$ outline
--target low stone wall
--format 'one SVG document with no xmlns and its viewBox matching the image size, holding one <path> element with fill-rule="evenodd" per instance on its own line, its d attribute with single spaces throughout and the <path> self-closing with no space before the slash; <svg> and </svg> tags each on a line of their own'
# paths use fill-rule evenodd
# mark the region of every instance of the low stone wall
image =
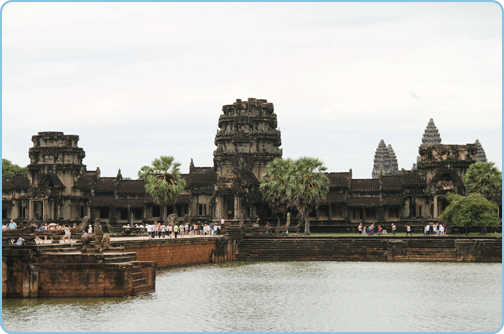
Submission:
<svg viewBox="0 0 504 334">
<path fill-rule="evenodd" d="M 226 262 L 235 260 L 238 243 L 236 239 L 221 237 L 217 238 L 210 237 L 206 238 L 201 238 L 155 239 L 131 241 L 113 242 L 114 245 L 124 247 L 125 252 L 135 252 L 137 260 L 142 261 L 153 261 L 157 262 L 157 268 L 161 269 L 211 263 Z"/>
<path fill-rule="evenodd" d="M 239 252 L 236 259 L 240 261 L 393 261 L 410 261 L 467 262 L 502 262 L 502 238 L 462 238 L 440 237 L 411 237 L 407 238 L 389 237 L 343 237 L 335 238 L 277 237 L 246 236 L 241 239 L 238 246 Z"/>
</svg>

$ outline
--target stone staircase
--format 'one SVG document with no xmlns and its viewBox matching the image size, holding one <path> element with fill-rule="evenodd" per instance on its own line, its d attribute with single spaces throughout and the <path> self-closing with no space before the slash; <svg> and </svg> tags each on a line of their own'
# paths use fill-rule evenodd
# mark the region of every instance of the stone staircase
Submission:
<svg viewBox="0 0 504 334">
<path fill-rule="evenodd" d="M 124 247 L 118 247 L 99 253 L 92 252 L 84 253 L 80 252 L 80 246 L 57 244 L 52 245 L 41 245 L 37 248 L 41 255 L 47 259 L 43 262 L 49 262 L 53 264 L 86 264 L 84 263 L 93 264 L 117 265 L 122 264 L 131 265 L 131 278 L 132 288 L 131 295 L 138 295 L 153 292 L 155 291 L 155 284 L 150 283 L 142 268 L 141 262 L 137 261 L 135 252 L 124 252 Z"/>
</svg>

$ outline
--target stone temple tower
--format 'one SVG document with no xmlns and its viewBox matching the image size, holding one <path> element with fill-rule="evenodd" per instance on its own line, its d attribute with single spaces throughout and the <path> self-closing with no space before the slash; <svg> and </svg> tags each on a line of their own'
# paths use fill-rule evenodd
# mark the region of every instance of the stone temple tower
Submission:
<svg viewBox="0 0 504 334">
<path fill-rule="evenodd" d="M 223 113 L 220 117 L 218 123 L 219 129 L 215 138 L 215 144 L 217 148 L 214 152 L 214 168 L 218 177 L 223 177 L 227 175 L 235 168 L 240 168 L 252 171 L 259 180 L 266 169 L 266 165 L 274 159 L 282 156 L 280 132 L 277 128 L 277 116 L 274 112 L 273 104 L 264 99 L 249 98 L 246 102 L 238 99 L 232 105 L 224 105 L 222 109 Z"/>
<path fill-rule="evenodd" d="M 421 146 L 440 144 L 441 142 L 441 138 L 437 128 L 434 123 L 433 119 L 431 117 L 430 119 L 424 133 Z"/>
<path fill-rule="evenodd" d="M 487 162 L 486 154 L 481 144 L 477 138 L 475 143 L 477 148 L 477 153 L 475 157 L 475 159 L 476 161 Z"/>
<path fill-rule="evenodd" d="M 390 143 L 387 147 L 383 139 L 381 139 L 375 154 L 372 175 L 372 179 L 378 179 L 380 174 L 387 176 L 399 175 L 397 159 L 394 151 Z"/>
</svg>

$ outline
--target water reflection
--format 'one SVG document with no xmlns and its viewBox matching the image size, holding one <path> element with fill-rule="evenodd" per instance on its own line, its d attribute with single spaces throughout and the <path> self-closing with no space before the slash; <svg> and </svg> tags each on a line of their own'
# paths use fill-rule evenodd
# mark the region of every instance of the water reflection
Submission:
<svg viewBox="0 0 504 334">
<path fill-rule="evenodd" d="M 275 262 L 271 263 L 229 263 L 176 269 L 157 272 L 156 293 L 134 297 L 112 298 L 45 299 L 3 299 L 3 327 L 9 331 L 118 331 L 122 332 L 155 331 L 350 331 L 493 331 L 500 329 L 502 316 L 502 264 L 416 263 L 330 262 Z"/>
</svg>

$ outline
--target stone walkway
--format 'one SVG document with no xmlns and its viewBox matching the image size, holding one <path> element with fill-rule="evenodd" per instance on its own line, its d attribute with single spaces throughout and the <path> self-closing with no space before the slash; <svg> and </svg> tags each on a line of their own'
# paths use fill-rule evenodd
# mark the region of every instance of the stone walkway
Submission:
<svg viewBox="0 0 504 334">
<path fill-rule="evenodd" d="M 117 241 L 138 240 L 168 240 L 172 239 L 172 240 L 176 239 L 174 237 L 168 238 L 155 238 L 153 239 L 145 235 L 141 235 L 142 236 L 117 237 L 111 237 L 111 242 Z M 180 236 L 180 234 L 177 238 L 177 239 L 198 238 L 217 238 L 223 236 L 221 235 L 210 236 L 200 235 L 186 235 Z"/>
</svg>

